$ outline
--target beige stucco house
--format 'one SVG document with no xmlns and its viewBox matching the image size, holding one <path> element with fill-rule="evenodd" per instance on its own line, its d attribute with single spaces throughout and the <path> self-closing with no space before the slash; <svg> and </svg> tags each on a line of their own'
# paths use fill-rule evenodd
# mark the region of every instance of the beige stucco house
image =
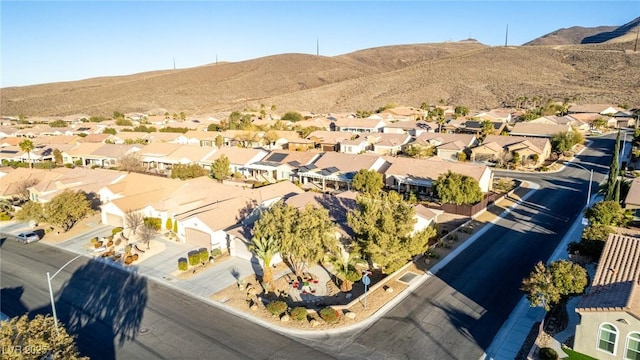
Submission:
<svg viewBox="0 0 640 360">
<path fill-rule="evenodd" d="M 640 359 L 640 238 L 614 234 L 610 234 L 600 259 L 592 285 L 589 291 L 579 302 L 576 311 L 580 316 L 580 321 L 576 328 L 576 333 L 574 343 L 574 350 L 598 359 L 606 360 L 619 359 Z"/>
</svg>

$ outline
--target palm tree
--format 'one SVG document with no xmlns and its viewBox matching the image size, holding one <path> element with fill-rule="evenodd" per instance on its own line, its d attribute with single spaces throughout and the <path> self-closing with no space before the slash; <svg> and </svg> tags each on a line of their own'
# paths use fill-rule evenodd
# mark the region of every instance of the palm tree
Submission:
<svg viewBox="0 0 640 360">
<path fill-rule="evenodd" d="M 262 260 L 263 266 L 263 272 L 262 281 L 268 289 L 272 289 L 273 274 L 272 272 L 271 263 L 274 256 L 280 252 L 280 242 L 270 236 L 271 237 L 255 237 L 252 239 L 252 243 L 249 247 L 249 249 L 258 259 Z"/>
<path fill-rule="evenodd" d="M 28 161 L 30 165 L 31 168 L 33 168 L 33 163 L 32 165 L 30 154 L 31 152 L 35 147 L 32 141 L 28 139 L 25 140 L 19 143 L 20 148 L 23 152 L 27 153 Z"/>
<path fill-rule="evenodd" d="M 339 248 L 335 250 L 335 254 L 331 254 L 330 261 L 334 268 L 334 271 L 337 277 L 341 280 L 340 289 L 343 292 L 347 292 L 351 291 L 354 282 L 360 280 L 362 276 L 361 272 L 356 269 L 355 265 L 365 262 L 359 257 L 359 252 L 354 250 L 350 253 L 345 254 Z"/>
</svg>

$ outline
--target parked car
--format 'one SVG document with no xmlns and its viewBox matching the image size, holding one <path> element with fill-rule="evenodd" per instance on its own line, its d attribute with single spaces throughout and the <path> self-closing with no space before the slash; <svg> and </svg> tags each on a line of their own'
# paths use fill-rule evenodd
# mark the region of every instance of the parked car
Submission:
<svg viewBox="0 0 640 360">
<path fill-rule="evenodd" d="M 17 240 L 22 242 L 25 243 L 30 243 L 35 242 L 40 240 L 40 237 L 34 232 L 25 232 L 18 234 L 16 237 Z"/>
</svg>

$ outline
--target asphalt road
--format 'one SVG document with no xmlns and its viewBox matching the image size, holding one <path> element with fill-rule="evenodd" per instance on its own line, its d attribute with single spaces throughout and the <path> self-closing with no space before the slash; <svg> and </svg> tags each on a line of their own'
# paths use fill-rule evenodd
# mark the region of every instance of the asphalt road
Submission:
<svg viewBox="0 0 640 360">
<path fill-rule="evenodd" d="M 58 317 L 72 333 L 78 335 L 77 342 L 82 354 L 94 359 L 312 359 L 327 359 L 331 357 L 300 342 L 293 340 L 177 291 L 157 284 L 133 273 L 120 270 L 100 262 L 81 257 L 74 261 L 55 277 L 51 283 L 55 291 Z M 3 240 L 0 248 L 1 266 L 0 310 L 11 317 L 27 313 L 31 315 L 51 312 L 46 273 L 53 273 L 75 255 L 40 243 L 22 244 L 10 239 Z"/>
<path fill-rule="evenodd" d="M 494 226 L 474 243 L 406 299 L 364 331 L 347 333 L 340 336 L 326 336 L 314 342 L 315 346 L 340 358 L 348 359 L 477 359 L 481 357 L 523 294 L 520 290 L 521 280 L 529 274 L 537 261 L 546 261 L 578 215 L 585 207 L 590 172 L 569 165 L 562 172 L 547 174 L 504 174 L 537 182 L 542 187 Z M 577 158 L 576 163 L 594 171 L 592 192 L 597 190 L 597 182 L 604 181 L 613 147 L 614 135 L 597 139 Z"/>
<path fill-rule="evenodd" d="M 78 337 L 78 345 L 83 353 L 96 359 L 177 359 L 200 358 L 225 359 L 318 359 L 332 357 L 346 359 L 479 359 L 521 297 L 520 284 L 536 262 L 548 258 L 585 204 L 589 172 L 579 168 L 568 167 L 558 174 L 518 174 L 519 178 L 535 180 L 542 187 L 488 231 L 471 246 L 382 318 L 364 330 L 297 340 L 286 337 L 220 310 L 208 304 L 130 273 L 120 271 L 96 261 L 79 258 L 54 279 L 59 317 Z M 19 244 L 7 239 L 1 247 L 1 311 L 8 315 L 51 313 L 45 273 L 54 271 L 74 256 L 42 244 Z M 578 158 L 578 164 L 595 169 L 593 191 L 608 171 L 613 136 L 596 139 Z"/>
</svg>

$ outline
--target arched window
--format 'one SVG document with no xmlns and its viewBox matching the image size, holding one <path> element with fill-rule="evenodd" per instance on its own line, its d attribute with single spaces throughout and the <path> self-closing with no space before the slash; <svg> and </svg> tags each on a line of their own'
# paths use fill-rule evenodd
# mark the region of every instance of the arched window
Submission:
<svg viewBox="0 0 640 360">
<path fill-rule="evenodd" d="M 640 332 L 632 332 L 627 337 L 627 343 L 625 353 L 625 359 L 632 360 L 640 360 Z"/>
<path fill-rule="evenodd" d="M 617 335 L 618 332 L 614 325 L 604 323 L 600 325 L 599 329 L 598 344 L 597 346 L 599 350 L 607 352 L 611 354 L 615 354 Z"/>
</svg>

